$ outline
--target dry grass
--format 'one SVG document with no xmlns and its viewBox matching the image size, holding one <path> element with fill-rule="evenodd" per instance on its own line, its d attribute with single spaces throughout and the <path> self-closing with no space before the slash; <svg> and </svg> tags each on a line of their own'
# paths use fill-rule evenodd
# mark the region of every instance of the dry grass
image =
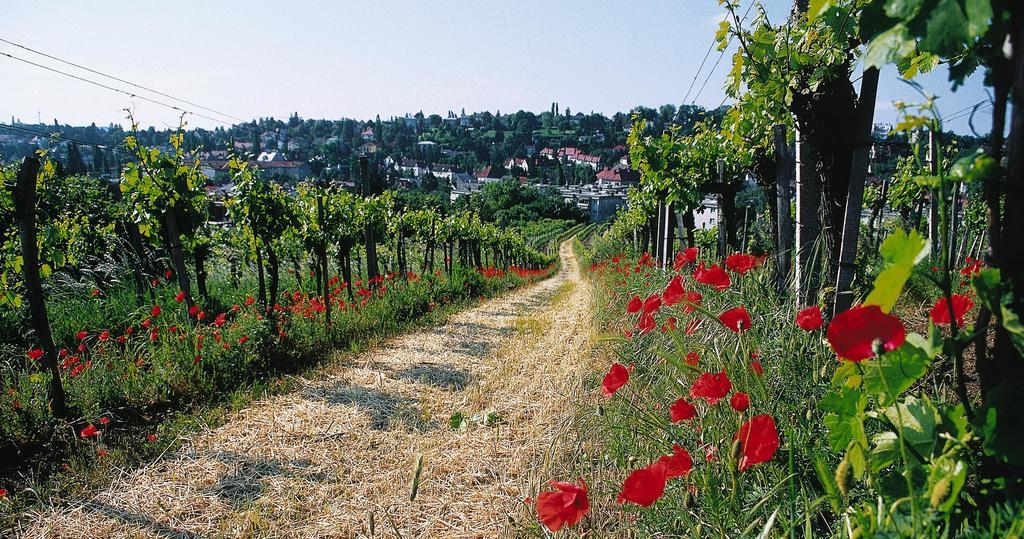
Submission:
<svg viewBox="0 0 1024 539">
<path fill-rule="evenodd" d="M 536 495 L 554 455 L 560 454 L 572 401 L 578 397 L 593 341 L 589 285 L 582 281 L 567 243 L 563 247 L 563 270 L 558 276 L 525 290 L 489 302 L 458 315 L 443 326 L 400 337 L 314 379 L 303 380 L 296 392 L 260 401 L 218 429 L 198 434 L 183 450 L 135 471 L 126 471 L 94 499 L 60 504 L 32 516 L 20 533 L 28 537 L 489 537 L 519 535 L 530 518 L 523 498 Z M 450 418 L 457 411 L 469 418 L 494 412 L 499 420 L 495 426 L 470 419 L 462 429 L 451 429 Z M 410 486 L 420 455 L 424 463 L 416 498 L 410 502 Z"/>
</svg>

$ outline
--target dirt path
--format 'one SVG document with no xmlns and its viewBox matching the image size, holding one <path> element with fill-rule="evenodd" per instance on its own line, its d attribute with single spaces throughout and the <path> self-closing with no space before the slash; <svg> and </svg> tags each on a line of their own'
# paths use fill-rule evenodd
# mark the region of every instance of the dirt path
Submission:
<svg viewBox="0 0 1024 539">
<path fill-rule="evenodd" d="M 298 391 L 257 402 L 220 428 L 200 434 L 181 451 L 114 480 L 111 486 L 91 500 L 33 515 L 23 531 L 26 537 L 361 537 L 373 536 L 414 538 L 507 536 L 515 534 L 516 523 L 528 519 L 524 498 L 538 492 L 537 476 L 542 478 L 572 400 L 579 392 L 593 338 L 590 293 L 567 243 L 562 246 L 562 271 L 551 279 L 460 313 L 442 326 L 399 337 L 313 379 L 304 380 Z M 424 462 L 416 500 L 410 501 L 411 483 L 420 455 Z M 450 417 L 459 411 L 468 417 L 465 427 L 453 430 Z M 472 420 L 493 411 L 496 424 Z"/>
</svg>

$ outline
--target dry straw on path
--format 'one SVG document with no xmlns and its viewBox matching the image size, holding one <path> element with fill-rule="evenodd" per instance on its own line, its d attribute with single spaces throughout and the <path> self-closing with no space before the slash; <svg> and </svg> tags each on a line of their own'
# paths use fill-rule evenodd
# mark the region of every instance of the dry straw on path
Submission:
<svg viewBox="0 0 1024 539">
<path fill-rule="evenodd" d="M 25 537 L 310 537 L 491 537 L 516 535 L 527 514 L 523 499 L 536 494 L 551 454 L 559 454 L 559 433 L 579 391 L 593 341 L 590 293 L 567 243 L 562 248 L 563 268 L 558 275 L 532 287 L 487 302 L 455 316 L 444 325 L 402 336 L 301 383 L 296 391 L 257 402 L 219 428 L 199 434 L 180 451 L 115 479 L 109 487 L 90 500 L 62 504 L 32 516 L 22 532 Z M 466 417 L 459 429 L 452 427 L 452 414 Z"/>
</svg>

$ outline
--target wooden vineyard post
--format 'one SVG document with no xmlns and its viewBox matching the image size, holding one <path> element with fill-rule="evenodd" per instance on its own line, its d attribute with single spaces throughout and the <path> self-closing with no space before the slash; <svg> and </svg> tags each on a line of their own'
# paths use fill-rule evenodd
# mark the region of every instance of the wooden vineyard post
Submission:
<svg viewBox="0 0 1024 539">
<path fill-rule="evenodd" d="M 855 273 L 855 262 L 861 222 L 864 189 L 869 165 L 872 140 L 873 116 L 879 73 L 877 68 L 867 68 L 863 73 L 857 115 L 858 122 L 856 128 L 850 180 L 843 224 L 843 231 L 838 263 L 835 297 L 832 314 L 846 311 L 852 304 L 851 286 Z"/>
<path fill-rule="evenodd" d="M 51 375 L 50 388 L 50 406 L 54 415 L 63 418 L 67 416 L 66 399 L 58 364 L 58 358 L 51 331 L 42 288 L 39 254 L 35 215 L 36 188 L 39 165 L 39 161 L 33 157 L 24 157 L 17 176 L 15 198 L 15 214 L 19 228 L 26 296 L 29 306 L 32 327 L 40 347 L 45 354 L 45 361 Z"/>
<path fill-rule="evenodd" d="M 785 291 L 791 267 L 794 231 L 790 206 L 792 198 L 792 186 L 795 169 L 794 157 L 787 139 L 785 125 L 777 124 L 773 128 L 775 150 L 777 166 L 776 171 L 776 193 L 777 199 L 776 224 L 776 246 L 775 283 L 777 292 L 782 295 Z"/>
<path fill-rule="evenodd" d="M 820 265 L 820 253 L 817 247 L 821 232 L 821 217 L 819 212 L 820 198 L 820 187 L 815 176 L 815 157 L 812 147 L 803 139 L 798 128 L 796 135 L 796 212 L 797 216 L 796 231 L 796 270 L 795 283 L 798 302 L 802 305 L 806 305 L 817 300 Z"/>
</svg>

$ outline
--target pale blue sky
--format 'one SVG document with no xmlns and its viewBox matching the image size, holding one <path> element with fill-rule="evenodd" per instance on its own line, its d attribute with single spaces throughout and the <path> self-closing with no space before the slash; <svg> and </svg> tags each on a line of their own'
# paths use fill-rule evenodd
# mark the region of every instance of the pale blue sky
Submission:
<svg viewBox="0 0 1024 539">
<path fill-rule="evenodd" d="M 13 41 L 241 118 L 274 116 L 282 119 L 295 110 L 303 117 L 324 118 L 390 116 L 419 111 L 443 114 L 450 110 L 544 111 L 555 101 L 575 111 L 613 113 L 641 105 L 681 104 L 723 13 L 716 0 L 612 1 L 474 1 L 464 0 L 339 2 L 321 1 L 71 1 L 0 0 L 0 37 Z M 131 98 L 0 57 L 0 120 L 45 121 L 77 124 L 123 122 L 125 107 L 134 106 Z M 941 96 L 939 109 L 949 114 L 986 98 L 979 73 L 963 88 L 952 94 L 944 70 L 919 79 L 929 91 Z M 890 68 L 883 75 L 875 120 L 889 122 L 896 118 L 890 101 L 918 99 Z M 177 125 L 176 112 L 135 100 L 135 116 L 144 125 Z M 729 60 L 726 56 L 713 74 L 696 103 L 713 108 L 723 101 L 722 85 Z M 71 69 L 1 42 L 0 51 L 64 69 Z M 789 1 L 766 0 L 771 12 L 778 17 L 788 10 Z M 974 126 L 984 134 L 990 127 L 990 109 L 979 114 Z M 965 117 L 946 126 L 965 133 L 968 129 Z M 714 51 L 697 82 L 699 87 L 718 54 Z M 190 125 L 212 127 L 217 123 L 192 117 Z"/>
</svg>

